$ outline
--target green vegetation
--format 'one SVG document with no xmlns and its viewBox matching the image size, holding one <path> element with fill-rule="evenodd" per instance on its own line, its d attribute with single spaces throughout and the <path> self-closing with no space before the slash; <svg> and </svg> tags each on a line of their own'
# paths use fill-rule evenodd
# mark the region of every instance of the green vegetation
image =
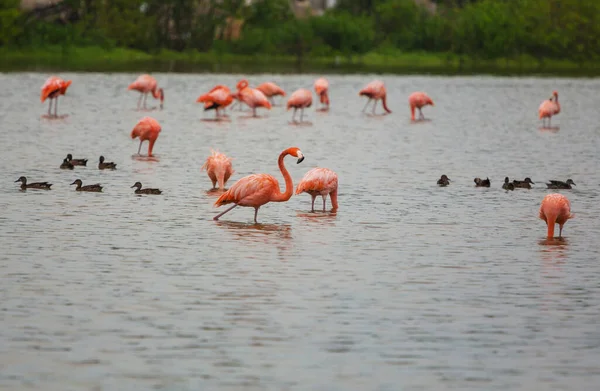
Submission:
<svg viewBox="0 0 600 391">
<path fill-rule="evenodd" d="M 65 0 L 52 8 L 28 12 L 18 10 L 19 0 L 3 0 L 0 5 L 0 69 L 130 70 L 219 71 L 224 72 L 287 71 L 396 72 L 464 73 L 469 72 L 574 74 L 600 75 L 600 1 L 572 0 L 438 0 L 435 13 L 412 0 L 338 0 L 337 6 L 321 16 L 294 17 L 288 0 L 255 0 L 247 7 L 245 0 L 104 0 Z"/>
</svg>

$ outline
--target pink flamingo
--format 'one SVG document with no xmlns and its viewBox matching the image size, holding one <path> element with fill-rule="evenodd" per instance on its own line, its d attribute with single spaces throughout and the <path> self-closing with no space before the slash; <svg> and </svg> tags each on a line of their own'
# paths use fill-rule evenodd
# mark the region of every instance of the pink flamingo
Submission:
<svg viewBox="0 0 600 391">
<path fill-rule="evenodd" d="M 325 213 L 326 207 L 326 197 L 329 194 L 334 212 L 338 209 L 337 197 L 338 181 L 338 175 L 333 171 L 326 168 L 313 168 L 306 173 L 298 185 L 295 194 L 299 194 L 305 192 L 311 195 L 312 200 L 311 211 L 314 212 L 314 205 L 316 196 L 321 194 L 323 201 L 323 210 Z"/>
<path fill-rule="evenodd" d="M 224 190 L 226 183 L 232 174 L 235 172 L 232 167 L 232 159 L 224 154 L 211 149 L 211 155 L 206 160 L 204 164 L 201 168 L 201 170 L 206 170 L 208 175 L 212 182 L 213 190 L 216 189 L 216 185 L 218 182 L 219 189 Z"/>
<path fill-rule="evenodd" d="M 136 90 L 141 93 L 140 97 L 138 101 L 137 108 L 139 111 L 141 101 L 143 96 L 144 100 L 143 104 L 143 108 L 146 109 L 146 101 L 148 93 L 152 93 L 152 96 L 156 99 L 160 98 L 160 108 L 163 109 L 164 93 L 163 88 L 157 88 L 157 82 L 155 78 L 147 74 L 143 74 L 138 77 L 135 81 L 128 86 L 128 90 Z"/>
<path fill-rule="evenodd" d="M 309 108 L 312 104 L 312 94 L 310 90 L 306 89 L 299 89 L 293 93 L 290 97 L 287 103 L 287 110 L 294 108 L 293 116 L 292 117 L 292 121 L 295 121 L 295 116 L 297 109 L 301 110 L 300 120 L 302 123 L 304 108 Z"/>
<path fill-rule="evenodd" d="M 239 81 L 237 86 L 239 91 L 235 94 L 237 99 L 246 104 L 253 110 L 253 116 L 257 118 L 256 109 L 258 107 L 264 107 L 271 110 L 271 104 L 266 97 L 260 90 L 254 88 L 250 88 L 246 79 Z"/>
<path fill-rule="evenodd" d="M 570 213 L 570 201 L 562 194 L 555 193 L 546 195 L 543 200 L 539 212 L 539 217 L 547 223 L 547 238 L 551 240 L 554 236 L 555 223 L 559 223 L 559 238 L 562 234 L 562 229 L 567 220 L 572 218 L 575 216 Z"/>
<path fill-rule="evenodd" d="M 219 110 L 225 108 L 232 103 L 233 97 L 230 90 L 227 86 L 221 85 L 217 85 L 207 93 L 199 97 L 196 102 L 204 103 L 204 111 L 208 110 L 215 109 L 216 113 L 217 120 L 220 116 Z"/>
<path fill-rule="evenodd" d="M 366 85 L 359 93 L 359 96 L 367 96 L 369 99 L 366 104 L 362 111 L 366 109 L 371 100 L 375 100 L 372 111 L 375 115 L 375 110 L 378 100 L 382 99 L 383 108 L 387 113 L 391 113 L 391 110 L 388 109 L 386 102 L 386 90 L 383 82 L 379 80 L 375 80 Z"/>
<path fill-rule="evenodd" d="M 148 150 L 148 157 L 152 156 L 152 152 L 154 144 L 158 137 L 161 130 L 161 126 L 154 118 L 148 117 L 144 117 L 136 124 L 131 133 L 131 138 L 134 139 L 139 136 L 140 142 L 138 150 L 138 155 L 140 154 L 142 143 L 147 140 L 149 141 Z"/>
<path fill-rule="evenodd" d="M 292 179 L 284 164 L 284 156 L 291 155 L 298 158 L 297 163 L 301 163 L 304 159 L 302 152 L 296 147 L 291 147 L 280 153 L 278 160 L 278 164 L 285 181 L 285 192 L 281 194 L 278 180 L 274 177 L 267 174 L 254 174 L 244 177 L 239 180 L 228 190 L 218 198 L 214 205 L 218 207 L 226 204 L 233 203 L 235 204 L 213 218 L 213 220 L 217 220 L 223 215 L 237 206 L 251 207 L 255 208 L 254 221 L 257 224 L 257 217 L 258 209 L 263 205 L 269 202 L 284 202 L 289 200 L 293 192 L 293 186 Z"/>
<path fill-rule="evenodd" d="M 265 82 L 256 87 L 256 89 L 260 90 L 268 99 L 273 106 L 274 102 L 273 97 L 278 95 L 285 96 L 286 94 L 284 90 L 280 87 L 274 83 L 270 82 Z"/>
<path fill-rule="evenodd" d="M 548 118 L 548 127 L 550 127 L 551 117 L 560 113 L 560 104 L 558 98 L 558 92 L 553 90 L 553 96 L 547 100 L 543 101 L 539 107 L 539 118 L 543 120 L 543 126 L 545 126 L 545 118 Z"/>
<path fill-rule="evenodd" d="M 51 112 L 52 102 L 55 98 L 55 104 L 54 117 L 57 117 L 57 109 L 58 97 L 65 94 L 68 87 L 71 85 L 72 81 L 68 80 L 66 81 L 56 76 L 50 76 L 46 81 L 41 88 L 41 94 L 40 98 L 42 103 L 48 98 L 50 98 L 49 103 L 48 116 L 51 116 Z"/>
<path fill-rule="evenodd" d="M 314 88 L 316 93 L 319 97 L 320 99 L 320 103 L 325 105 L 325 109 L 324 107 L 323 110 L 328 110 L 330 102 L 329 103 L 328 90 L 329 84 L 326 78 L 318 78 L 314 83 Z"/>
<path fill-rule="evenodd" d="M 415 108 L 419 109 L 419 120 L 426 120 L 422 112 L 422 107 L 427 106 L 425 105 L 430 105 L 434 106 L 432 99 L 428 95 L 423 92 L 413 92 L 409 97 L 409 102 L 411 114 L 411 120 L 415 122 Z"/>
</svg>

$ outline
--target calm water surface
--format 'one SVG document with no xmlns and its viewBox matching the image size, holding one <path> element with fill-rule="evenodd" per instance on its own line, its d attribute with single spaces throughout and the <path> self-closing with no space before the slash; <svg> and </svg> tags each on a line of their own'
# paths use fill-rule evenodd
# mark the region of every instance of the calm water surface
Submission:
<svg viewBox="0 0 600 391">
<path fill-rule="evenodd" d="M 600 80 L 472 77 L 385 77 L 392 115 L 374 117 L 360 112 L 365 102 L 356 93 L 376 75 L 330 76 L 332 109 L 328 114 L 308 110 L 308 125 L 290 125 L 291 114 L 280 105 L 256 119 L 234 110 L 227 122 L 206 121 L 215 113 L 204 113 L 194 99 L 217 83 L 233 86 L 242 75 L 155 74 L 166 95 L 165 110 L 150 112 L 164 127 L 155 147 L 158 162 L 134 159 L 138 143 L 128 136 L 134 124 L 146 113 L 135 111 L 138 94 L 125 90 L 135 74 L 61 74 L 74 82 L 57 107 L 67 117 L 51 121 L 40 117 L 48 108 L 39 102 L 40 87 L 48 75 L 36 73 L 0 74 L 0 144 L 2 148 L 0 196 L 0 298 L 0 388 L 8 390 L 447 390 L 592 390 L 600 383 L 600 257 L 599 192 Z M 252 224 L 253 209 L 237 207 L 216 223 L 209 178 L 199 169 L 213 147 L 233 157 L 235 173 L 229 184 L 250 173 L 267 172 L 282 180 L 276 164 L 278 153 L 289 146 L 300 146 L 307 159 L 299 165 L 291 157 L 285 160 L 295 183 L 313 166 L 329 167 L 339 173 L 339 213 L 310 213 L 310 196 L 293 196 L 289 202 L 263 206 L 259 213 L 259 225 Z M 545 245 L 545 223 L 536 217 L 547 179 L 575 180 L 576 189 L 560 191 L 569 196 L 576 218 L 565 224 L 565 240 L 560 245 Z M 428 92 L 437 105 L 424 111 L 431 121 L 411 125 L 406 97 L 416 89 Z M 540 131 L 536 107 L 558 89 L 563 112 L 552 121 L 556 131 Z M 257 75 L 249 79 L 253 85 L 270 79 L 290 92 L 299 87 L 311 88 L 316 75 L 287 76 Z M 21 192 L 14 181 L 23 174 L 31 181 L 51 181 L 54 190 Z M 503 177 L 522 179 L 529 175 L 536 184 L 532 190 L 502 191 Z M 67 153 L 90 159 L 87 167 L 68 171 L 57 168 Z M 164 190 L 161 196 L 136 197 L 130 187 L 135 181 Z M 102 194 L 74 192 L 74 179 L 106 186 Z M 95 164 L 100 154 L 119 165 L 117 171 L 98 171 Z M 490 177 L 491 189 L 474 188 L 473 177 Z M 448 188 L 437 188 L 436 180 L 445 173 L 453 180 Z"/>
</svg>

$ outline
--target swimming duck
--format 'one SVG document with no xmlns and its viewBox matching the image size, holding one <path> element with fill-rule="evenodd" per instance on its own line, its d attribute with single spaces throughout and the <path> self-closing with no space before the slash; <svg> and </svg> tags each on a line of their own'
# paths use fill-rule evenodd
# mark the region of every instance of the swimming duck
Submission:
<svg viewBox="0 0 600 391">
<path fill-rule="evenodd" d="M 98 168 L 101 170 L 106 169 L 108 169 L 115 170 L 117 165 L 113 162 L 104 162 L 105 159 L 104 156 L 101 156 L 100 155 Z"/>
<path fill-rule="evenodd" d="M 450 180 L 445 174 L 441 176 L 441 177 L 437 182 L 438 185 L 442 187 L 449 185 L 450 181 Z"/>
<path fill-rule="evenodd" d="M 74 168 L 73 164 L 72 164 L 65 158 L 64 160 L 63 158 L 63 162 L 60 166 L 61 169 L 68 169 L 73 170 Z"/>
<path fill-rule="evenodd" d="M 531 189 L 531 184 L 536 184 L 528 177 L 526 177 L 523 181 L 513 180 L 513 184 L 515 188 L 524 188 Z"/>
<path fill-rule="evenodd" d="M 486 177 L 486 180 L 482 180 L 482 179 L 477 177 L 477 178 L 474 179 L 474 181 L 476 185 L 476 187 L 490 187 L 491 183 L 489 179 L 489 178 Z"/>
<path fill-rule="evenodd" d="M 572 185 L 576 185 L 572 179 L 567 179 L 567 181 L 565 182 L 554 180 L 550 180 L 550 183 L 546 183 L 548 189 L 572 189 Z"/>
<path fill-rule="evenodd" d="M 104 188 L 99 184 L 97 184 L 82 186 L 82 182 L 80 179 L 76 179 L 71 185 L 77 184 L 76 191 L 97 192 L 102 192 L 102 188 Z"/>
<path fill-rule="evenodd" d="M 142 189 L 142 185 L 140 182 L 136 182 L 131 188 L 136 188 L 135 193 L 136 194 L 162 194 L 161 190 L 154 188 L 148 188 Z"/>
<path fill-rule="evenodd" d="M 507 177 L 505 177 L 504 183 L 502 187 L 503 189 L 508 190 L 514 190 L 515 187 L 514 184 L 509 182 L 509 178 Z"/>
<path fill-rule="evenodd" d="M 74 166 L 86 166 L 87 164 L 88 159 L 73 159 L 72 154 L 69 153 L 67 156 L 67 161 L 71 163 Z"/>
<path fill-rule="evenodd" d="M 21 182 L 21 190 L 25 190 L 28 188 L 39 189 L 50 190 L 52 184 L 51 184 L 47 182 L 43 182 L 33 183 L 27 184 L 27 180 L 26 177 L 22 176 L 20 178 L 15 181 L 15 183 L 17 182 Z"/>
</svg>

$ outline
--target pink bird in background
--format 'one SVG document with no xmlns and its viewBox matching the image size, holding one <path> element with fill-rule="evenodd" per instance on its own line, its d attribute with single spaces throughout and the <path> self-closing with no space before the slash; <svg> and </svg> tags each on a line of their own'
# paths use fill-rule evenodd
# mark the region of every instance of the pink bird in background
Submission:
<svg viewBox="0 0 600 391">
<path fill-rule="evenodd" d="M 50 76 L 46 81 L 41 88 L 41 94 L 40 98 L 42 103 L 48 98 L 50 98 L 49 102 L 48 117 L 52 116 L 51 112 L 52 102 L 55 99 L 54 113 L 54 117 L 57 117 L 57 109 L 58 97 L 65 94 L 68 87 L 71 85 L 72 81 L 70 80 L 66 81 L 56 76 Z"/>
<path fill-rule="evenodd" d="M 138 77 L 135 81 L 128 86 L 128 90 L 135 90 L 140 92 L 140 97 L 138 101 L 137 108 L 139 111 L 142 98 L 144 98 L 143 105 L 143 109 L 146 109 L 146 104 L 147 94 L 150 92 L 155 99 L 160 99 L 160 108 L 163 109 L 164 96 L 164 92 L 162 88 L 158 88 L 156 79 L 148 74 L 143 74 Z"/>
<path fill-rule="evenodd" d="M 207 93 L 202 95 L 198 98 L 196 102 L 200 103 L 204 103 L 204 111 L 214 109 L 216 113 L 216 119 L 218 119 L 222 116 L 219 111 L 220 109 L 224 109 L 233 102 L 233 97 L 230 90 L 227 86 L 221 85 L 217 85 Z"/>
<path fill-rule="evenodd" d="M 154 118 L 148 117 L 144 117 L 136 124 L 131 133 L 131 138 L 134 139 L 139 136 L 140 142 L 138 150 L 138 156 L 140 153 L 143 141 L 149 141 L 148 150 L 148 157 L 152 156 L 152 152 L 154 144 L 159 135 L 161 128 L 160 124 Z"/>
<path fill-rule="evenodd" d="M 319 97 L 321 104 L 326 106 L 318 110 L 326 111 L 329 110 L 329 105 L 330 103 L 328 95 L 328 91 L 329 85 L 328 81 L 324 78 L 318 78 L 314 83 L 314 88 L 316 93 Z"/>
<path fill-rule="evenodd" d="M 415 122 L 415 109 L 419 109 L 419 120 L 426 120 L 422 112 L 422 108 L 427 105 L 435 106 L 432 99 L 423 92 L 413 92 L 409 97 L 409 103 L 411 114 L 411 120 Z"/>
<path fill-rule="evenodd" d="M 260 90 L 268 99 L 273 106 L 274 102 L 273 97 L 278 95 L 282 96 L 286 95 L 285 91 L 280 87 L 274 83 L 270 82 L 265 82 L 256 87 L 256 89 Z"/>
<path fill-rule="evenodd" d="M 560 113 L 560 104 L 558 98 L 558 92 L 553 90 L 553 96 L 547 100 L 543 101 L 539 107 L 539 118 L 543 120 L 543 125 L 545 128 L 545 119 L 548 118 L 548 127 L 550 127 L 551 117 Z"/>
<path fill-rule="evenodd" d="M 299 194 L 306 191 L 312 198 L 311 211 L 314 212 L 314 206 L 315 200 L 318 195 L 321 195 L 323 200 L 323 211 L 326 212 L 326 198 L 329 194 L 334 212 L 338 209 L 337 197 L 338 183 L 338 175 L 333 171 L 326 168 L 314 168 L 307 172 L 299 183 L 296 190 L 295 194 Z"/>
<path fill-rule="evenodd" d="M 293 93 L 290 97 L 287 103 L 287 110 L 294 108 L 293 116 L 292 117 L 292 121 L 295 121 L 296 110 L 300 109 L 301 111 L 300 118 L 300 122 L 302 122 L 304 109 L 310 107 L 312 104 L 312 94 L 310 90 L 306 89 L 299 89 Z"/>
<path fill-rule="evenodd" d="M 257 217 L 258 209 L 263 205 L 269 202 L 283 202 L 287 201 L 291 198 L 293 191 L 293 184 L 292 179 L 284 164 L 284 158 L 288 155 L 298 158 L 297 163 L 301 163 L 304 159 L 302 152 L 296 147 L 291 147 L 280 153 L 278 160 L 278 164 L 285 181 L 285 192 L 281 194 L 278 180 L 274 177 L 267 174 L 254 174 L 244 177 L 239 180 L 228 190 L 218 198 L 214 205 L 218 207 L 227 204 L 231 203 L 235 204 L 213 218 L 213 220 L 217 220 L 223 215 L 237 206 L 251 207 L 255 208 L 254 221 L 257 224 Z"/>
<path fill-rule="evenodd" d="M 375 110 L 378 100 L 382 100 L 382 104 L 384 109 L 387 113 L 391 113 L 386 103 L 386 89 L 383 82 L 379 80 L 376 80 L 371 82 L 366 86 L 359 92 L 359 96 L 367 96 L 369 99 L 364 107 L 362 111 L 366 109 L 371 100 L 375 100 L 373 107 L 372 113 L 375 114 Z"/>
<path fill-rule="evenodd" d="M 570 213 L 570 201 L 562 194 L 555 193 L 546 195 L 543 200 L 539 212 L 539 217 L 547 223 L 547 238 L 551 240 L 554 236 L 555 224 L 559 224 L 559 238 L 562 234 L 562 229 L 567 220 L 572 218 L 575 216 Z"/>
<path fill-rule="evenodd" d="M 271 104 L 266 97 L 260 90 L 253 88 L 249 87 L 248 81 L 244 79 L 239 82 L 237 86 L 238 90 L 237 94 L 234 95 L 239 101 L 243 102 L 250 107 L 253 111 L 253 117 L 257 117 L 256 110 L 257 107 L 263 107 L 271 110 Z"/>
<path fill-rule="evenodd" d="M 232 158 L 228 157 L 224 154 L 211 149 L 211 155 L 206 160 L 204 164 L 201 168 L 201 170 L 206 170 L 208 175 L 212 182 L 214 191 L 216 187 L 217 182 L 220 190 L 225 190 L 225 184 L 234 172 L 235 172 L 232 167 Z"/>
</svg>

